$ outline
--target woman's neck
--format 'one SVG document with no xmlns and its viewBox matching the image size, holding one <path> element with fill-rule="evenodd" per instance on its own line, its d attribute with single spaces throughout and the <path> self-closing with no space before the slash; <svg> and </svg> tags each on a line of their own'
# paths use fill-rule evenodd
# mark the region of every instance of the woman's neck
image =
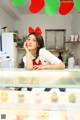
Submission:
<svg viewBox="0 0 80 120">
<path fill-rule="evenodd" d="M 36 51 L 38 50 L 30 50 L 31 54 L 35 57 L 36 57 Z"/>
</svg>

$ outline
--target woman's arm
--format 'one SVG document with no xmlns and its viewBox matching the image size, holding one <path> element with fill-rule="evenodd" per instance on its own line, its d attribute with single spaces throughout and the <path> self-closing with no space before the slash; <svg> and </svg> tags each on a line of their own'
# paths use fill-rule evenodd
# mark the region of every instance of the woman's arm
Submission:
<svg viewBox="0 0 80 120">
<path fill-rule="evenodd" d="M 26 51 L 26 60 L 25 67 L 30 70 L 34 69 L 33 68 L 33 62 L 31 58 L 30 51 L 28 50 L 26 40 L 24 43 L 24 48 Z"/>
<path fill-rule="evenodd" d="M 40 52 L 39 56 L 49 63 L 50 64 L 44 65 L 36 65 L 35 64 L 34 69 L 64 69 L 65 68 L 65 64 L 58 58 L 51 53 L 47 50 L 45 49 L 41 49 Z"/>
<path fill-rule="evenodd" d="M 65 68 L 65 64 L 62 62 L 58 64 L 53 64 L 41 65 L 34 65 L 34 67 L 32 68 L 37 69 L 57 69 L 55 70 L 60 69 L 64 69 Z"/>
<path fill-rule="evenodd" d="M 44 65 L 44 69 L 64 69 L 65 68 L 65 64 L 62 62 L 58 64 L 56 64 Z"/>
</svg>

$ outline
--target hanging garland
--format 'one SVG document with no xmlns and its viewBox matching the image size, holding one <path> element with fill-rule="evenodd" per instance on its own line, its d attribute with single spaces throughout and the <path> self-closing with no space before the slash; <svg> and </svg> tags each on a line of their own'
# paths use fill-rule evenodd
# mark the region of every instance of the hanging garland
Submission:
<svg viewBox="0 0 80 120">
<path fill-rule="evenodd" d="M 76 0 L 74 4 L 76 10 L 79 11 L 80 11 L 80 0 Z"/>
<path fill-rule="evenodd" d="M 16 7 L 18 7 L 22 5 L 27 1 L 25 0 L 12 0 L 12 5 Z"/>
<path fill-rule="evenodd" d="M 45 13 L 51 15 L 57 12 L 59 7 L 59 0 L 46 0 L 44 10 Z"/>
<path fill-rule="evenodd" d="M 31 3 L 29 8 L 30 12 L 35 13 L 36 13 L 42 10 L 44 6 L 44 12 L 49 15 L 51 15 L 55 13 L 59 12 L 59 14 L 64 15 L 68 14 L 73 8 L 75 5 L 75 9 L 78 11 L 80 11 L 80 0 L 31 0 Z M 27 0 L 12 0 L 12 5 L 16 7 L 22 6 L 26 1 Z"/>
<path fill-rule="evenodd" d="M 29 9 L 32 13 L 36 13 L 40 11 L 44 6 L 44 2 L 45 4 L 44 0 L 31 0 L 31 4 L 29 8 Z"/>
<path fill-rule="evenodd" d="M 59 12 L 61 15 L 65 15 L 69 13 L 72 9 L 74 5 L 74 4 L 73 0 L 60 0 L 60 3 Z"/>
</svg>

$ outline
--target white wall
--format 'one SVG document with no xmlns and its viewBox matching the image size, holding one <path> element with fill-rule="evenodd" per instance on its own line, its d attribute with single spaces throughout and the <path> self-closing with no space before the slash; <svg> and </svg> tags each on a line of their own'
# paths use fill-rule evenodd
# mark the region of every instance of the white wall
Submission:
<svg viewBox="0 0 80 120">
<path fill-rule="evenodd" d="M 75 12 L 77 13 L 73 14 L 73 19 L 72 24 L 71 28 L 72 26 L 72 33 L 75 34 L 79 34 L 80 36 L 80 13 Z"/>
<path fill-rule="evenodd" d="M 72 34 L 76 34 L 80 35 L 80 14 L 76 12 L 77 13 L 73 14 L 72 21 L 72 25 L 71 26 L 72 30 Z M 71 52 L 73 52 L 76 59 L 78 58 L 79 63 L 80 65 L 80 43 L 74 43 L 72 44 L 67 44 L 70 46 L 68 46 Z"/>
<path fill-rule="evenodd" d="M 16 20 L 9 16 L 8 13 L 7 13 L 3 10 L 0 7 L 0 35 L 1 33 L 1 28 L 5 26 L 9 27 L 8 28 L 8 31 L 18 30 L 22 37 L 23 36 L 24 36 L 28 34 L 28 27 L 31 26 L 34 28 L 36 28 L 38 25 L 42 30 L 43 34 L 42 34 L 45 40 L 45 29 L 66 29 L 66 40 L 68 40 L 69 35 L 74 34 L 79 34 L 80 36 L 80 14 L 77 13 L 77 12 L 74 14 L 69 14 L 65 16 L 61 16 L 60 14 L 51 15 L 51 16 L 43 14 L 41 15 L 42 14 L 38 14 L 24 15 L 20 16 L 21 19 L 16 21 Z M 80 62 L 80 57 L 79 53 L 80 49 L 80 44 L 74 44 L 76 45 L 70 44 L 68 46 L 70 51 L 74 52 L 74 56 L 77 58 L 78 56 L 79 60 Z M 20 51 L 20 53 L 22 57 L 22 53 Z"/>
<path fill-rule="evenodd" d="M 44 40 L 45 38 L 45 29 L 66 29 L 67 31 L 67 37 L 70 33 L 71 35 L 71 29 L 72 15 L 70 14 L 66 16 L 62 16 L 58 14 L 49 16 L 50 15 L 47 15 L 43 14 L 45 15 L 38 14 L 34 14 L 36 15 L 30 14 L 32 15 L 25 15 L 21 16 L 21 20 L 18 20 L 16 23 L 16 29 L 19 29 L 17 30 L 21 33 L 20 34 L 24 35 L 28 34 L 28 27 L 31 26 L 34 28 L 36 28 L 38 26 L 42 29 Z"/>
<path fill-rule="evenodd" d="M 33 14 L 35 15 L 32 14 L 30 15 L 25 15 L 21 16 L 21 20 L 16 21 L 16 28 L 23 37 L 24 34 L 24 36 L 29 34 L 28 31 L 29 26 L 33 26 L 31 27 L 36 28 L 38 25 L 40 27 L 43 33 L 42 36 L 43 34 L 44 41 L 45 39 L 45 29 L 66 29 L 66 36 L 68 37 L 71 33 L 71 28 L 72 18 L 72 14 L 66 15 L 67 16 L 62 16 L 58 14 L 52 15 L 51 16 L 47 15 L 43 14 L 45 15 L 37 14 Z M 23 54 L 22 56 L 21 52 L 19 52 L 19 58 L 21 56 L 22 58 Z M 55 52 L 54 54 L 58 56 Z M 23 53 L 24 55 L 24 52 Z"/>
<path fill-rule="evenodd" d="M 15 20 L 12 18 L 5 12 L 0 8 L 0 35 L 1 33 L 1 28 L 5 26 L 7 26 L 8 30 L 8 31 L 12 31 L 15 30 Z"/>
<path fill-rule="evenodd" d="M 50 15 L 46 15 L 36 14 L 35 15 L 31 14 L 32 15 L 25 15 L 21 16 L 21 20 L 16 21 L 16 28 L 20 33 L 20 34 L 25 36 L 26 35 L 28 34 L 28 27 L 31 26 L 34 28 L 36 28 L 38 25 L 40 27 L 43 33 L 42 36 L 43 34 L 44 40 L 45 38 L 45 29 L 66 29 L 66 36 L 68 37 L 71 33 L 71 28 L 72 18 L 72 14 L 70 14 L 66 16 L 62 16 L 58 14 L 49 16 Z M 55 52 L 54 54 L 58 56 Z M 21 56 L 22 58 L 22 55 Z"/>
</svg>

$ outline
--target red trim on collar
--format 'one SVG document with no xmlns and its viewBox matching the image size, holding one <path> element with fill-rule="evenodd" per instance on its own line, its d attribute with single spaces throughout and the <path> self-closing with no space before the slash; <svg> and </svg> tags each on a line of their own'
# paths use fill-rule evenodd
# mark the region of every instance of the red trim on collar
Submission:
<svg viewBox="0 0 80 120">
<path fill-rule="evenodd" d="M 33 65 L 42 65 L 42 63 L 40 59 L 37 64 L 34 60 L 33 62 Z"/>
</svg>

